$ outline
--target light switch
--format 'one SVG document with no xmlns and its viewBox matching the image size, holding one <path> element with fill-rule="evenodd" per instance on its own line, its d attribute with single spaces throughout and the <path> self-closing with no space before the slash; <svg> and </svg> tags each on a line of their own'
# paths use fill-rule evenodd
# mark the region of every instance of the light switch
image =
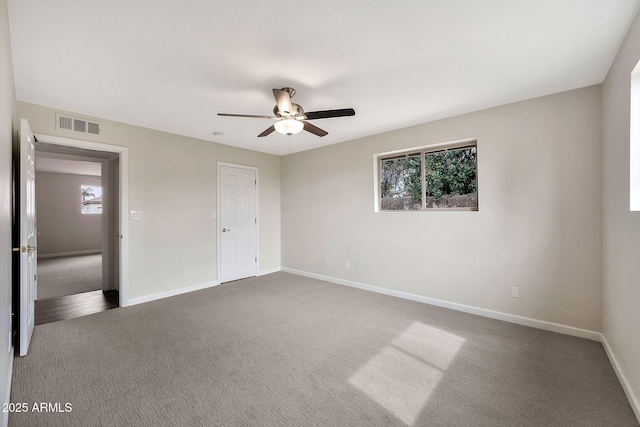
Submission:
<svg viewBox="0 0 640 427">
<path fill-rule="evenodd" d="M 142 219 L 142 212 L 140 211 L 131 211 L 131 219 L 133 220 L 137 220 Z"/>
</svg>

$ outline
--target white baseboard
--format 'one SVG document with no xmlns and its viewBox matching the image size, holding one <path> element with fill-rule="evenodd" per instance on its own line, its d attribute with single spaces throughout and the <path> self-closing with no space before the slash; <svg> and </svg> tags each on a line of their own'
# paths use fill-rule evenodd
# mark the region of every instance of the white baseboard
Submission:
<svg viewBox="0 0 640 427">
<path fill-rule="evenodd" d="M 347 280 L 317 274 L 283 267 L 281 271 L 326 281 L 333 283 L 361 289 L 392 296 L 437 306 L 477 315 L 550 331 L 597 341 L 602 341 L 602 334 L 598 332 L 550 322 L 472 306 L 447 301 L 404 292 L 387 289 Z"/>
<path fill-rule="evenodd" d="M 216 286 L 220 284 L 218 281 L 214 281 L 178 289 L 159 293 L 136 298 L 128 299 L 126 306 L 131 306 L 143 303 L 165 298 L 174 296 L 199 290 Z M 257 272 L 256 276 L 261 276 L 274 273 L 281 271 L 280 267 L 266 270 L 261 270 Z"/>
<path fill-rule="evenodd" d="M 3 400 L 3 402 L 10 402 L 11 386 L 12 380 L 13 358 L 14 349 L 12 344 L 10 354 L 8 371 L 7 373 L 5 397 L 6 400 Z M 3 412 L 0 421 L 0 425 L 3 427 L 8 427 L 8 422 L 9 412 Z"/>
<path fill-rule="evenodd" d="M 152 301 L 166 298 L 199 290 L 213 287 L 219 284 L 216 280 L 215 282 L 210 282 L 191 286 L 149 295 L 141 297 L 133 298 L 129 299 L 126 306 L 131 306 Z"/>
<path fill-rule="evenodd" d="M 257 272 L 257 277 L 265 275 L 274 273 L 282 271 L 280 267 L 277 268 L 274 268 L 265 270 L 261 270 Z"/>
<path fill-rule="evenodd" d="M 47 254 L 38 254 L 38 258 L 50 258 L 61 257 L 76 256 L 96 254 L 101 254 L 102 250 L 100 249 L 96 249 L 98 250 L 89 250 L 79 251 L 67 252 Z"/>
<path fill-rule="evenodd" d="M 605 335 L 603 333 L 602 339 L 602 343 L 605 351 L 618 378 L 629 401 L 631 407 L 640 424 L 640 401 L 631 388 L 611 348 L 609 345 Z"/>
</svg>

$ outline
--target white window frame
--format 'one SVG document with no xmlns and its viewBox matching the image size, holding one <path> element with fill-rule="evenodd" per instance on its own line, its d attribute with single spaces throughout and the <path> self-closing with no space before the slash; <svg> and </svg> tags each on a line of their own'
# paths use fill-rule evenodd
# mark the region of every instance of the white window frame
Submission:
<svg viewBox="0 0 640 427">
<path fill-rule="evenodd" d="M 103 195 L 103 187 L 101 183 L 99 184 L 81 184 L 81 190 L 82 192 L 83 187 L 91 188 L 95 187 L 99 187 L 100 189 L 100 197 L 104 196 Z M 101 208 L 100 207 L 100 212 L 84 212 L 82 209 L 84 201 L 81 201 L 81 214 L 84 215 L 102 215 L 102 203 L 100 204 Z"/>
<path fill-rule="evenodd" d="M 478 143 L 476 138 L 467 139 L 424 146 L 375 154 L 373 157 L 374 183 L 374 212 L 379 213 L 420 212 L 477 212 L 479 209 L 479 199 L 476 208 L 459 207 L 457 208 L 429 208 L 425 206 L 426 200 L 426 187 L 424 186 L 425 176 L 425 165 L 424 156 L 429 153 L 461 149 L 462 148 L 476 146 L 476 188 L 478 188 L 478 156 L 477 151 Z M 381 197 L 380 184 L 381 161 L 389 158 L 421 155 L 421 166 L 422 198 L 423 208 L 414 210 L 383 210 L 381 207 L 382 201 Z"/>
<path fill-rule="evenodd" d="M 631 74 L 630 107 L 630 166 L 630 211 L 640 211 L 640 62 L 638 62 Z"/>
</svg>

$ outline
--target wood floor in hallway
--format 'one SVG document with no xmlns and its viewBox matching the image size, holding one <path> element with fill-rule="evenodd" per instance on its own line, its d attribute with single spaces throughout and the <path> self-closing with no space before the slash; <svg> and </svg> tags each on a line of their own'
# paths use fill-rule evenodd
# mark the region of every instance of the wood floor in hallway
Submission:
<svg viewBox="0 0 640 427">
<path fill-rule="evenodd" d="M 114 290 L 104 292 L 101 290 L 47 299 L 40 301 L 35 301 L 35 324 L 39 325 L 83 316 L 108 310 L 119 306 L 119 300 L 118 291 Z"/>
</svg>

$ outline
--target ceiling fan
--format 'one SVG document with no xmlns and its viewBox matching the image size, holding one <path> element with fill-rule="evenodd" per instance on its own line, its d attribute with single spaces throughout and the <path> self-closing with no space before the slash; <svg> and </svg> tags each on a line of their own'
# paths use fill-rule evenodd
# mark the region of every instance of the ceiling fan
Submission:
<svg viewBox="0 0 640 427">
<path fill-rule="evenodd" d="M 257 137 L 264 137 L 270 134 L 274 131 L 290 136 L 305 130 L 320 137 L 327 136 L 327 132 L 312 124 L 306 121 L 311 120 L 349 116 L 355 116 L 355 110 L 351 108 L 345 109 L 328 110 L 309 112 L 304 112 L 303 108 L 298 104 L 291 102 L 291 98 L 296 94 L 295 88 L 285 87 L 281 89 L 273 89 L 273 93 L 277 103 L 273 109 L 273 116 L 236 114 L 218 113 L 219 116 L 272 119 L 277 121 Z"/>
</svg>

